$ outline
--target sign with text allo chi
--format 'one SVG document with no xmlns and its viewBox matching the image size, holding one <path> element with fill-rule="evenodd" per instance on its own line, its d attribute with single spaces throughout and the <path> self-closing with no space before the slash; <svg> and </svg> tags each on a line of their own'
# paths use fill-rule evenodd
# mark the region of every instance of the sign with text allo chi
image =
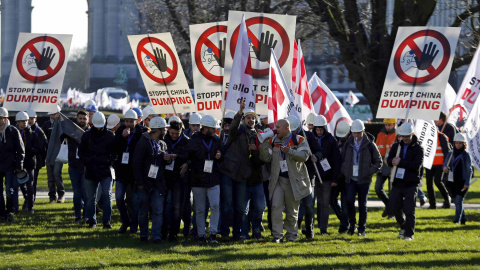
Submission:
<svg viewBox="0 0 480 270">
<path fill-rule="evenodd" d="M 392 118 L 438 120 L 450 71 L 460 31 L 460 27 L 400 27 L 397 34 L 390 61 L 376 117 L 381 118 Z"/>
</svg>

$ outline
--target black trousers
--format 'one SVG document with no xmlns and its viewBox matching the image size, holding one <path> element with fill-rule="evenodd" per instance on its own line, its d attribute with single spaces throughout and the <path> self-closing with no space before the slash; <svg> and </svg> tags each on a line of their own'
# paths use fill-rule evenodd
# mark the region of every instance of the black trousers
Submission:
<svg viewBox="0 0 480 270">
<path fill-rule="evenodd" d="M 409 187 L 399 186 L 393 186 L 390 195 L 390 205 L 392 210 L 395 215 L 396 220 L 399 225 L 401 229 L 405 230 L 404 237 L 411 237 L 414 235 L 416 219 L 415 212 L 416 201 L 417 191 L 418 186 L 414 185 Z"/>
<path fill-rule="evenodd" d="M 436 200 L 435 193 L 433 185 L 434 182 L 440 192 L 445 202 L 449 203 L 448 193 L 446 187 L 441 179 L 443 170 L 442 165 L 434 165 L 436 166 L 432 166 L 432 170 L 426 169 L 426 178 L 427 190 L 429 202 L 430 205 L 436 205 Z"/>
</svg>

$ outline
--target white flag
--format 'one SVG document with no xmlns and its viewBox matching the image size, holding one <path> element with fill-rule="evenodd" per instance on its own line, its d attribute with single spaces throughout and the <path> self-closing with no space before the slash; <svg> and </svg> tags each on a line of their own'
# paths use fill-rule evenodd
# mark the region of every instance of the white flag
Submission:
<svg viewBox="0 0 480 270">
<path fill-rule="evenodd" d="M 452 87 L 448 82 L 447 85 L 445 92 L 441 110 L 442 111 L 446 114 L 448 115 L 450 111 L 451 107 L 452 108 L 456 98 L 456 93 Z"/>
<path fill-rule="evenodd" d="M 326 119 L 328 124 L 328 128 L 331 133 L 335 134 L 336 127 L 339 121 L 344 120 L 352 124 L 352 121 L 348 113 L 336 97 L 331 91 L 315 73 L 311 78 L 309 82 L 309 87 L 315 111 L 318 115 L 323 115 Z"/>
<path fill-rule="evenodd" d="M 474 166 L 478 169 L 480 168 L 480 136 L 479 132 L 480 128 L 480 107 L 479 109 L 480 104 L 478 98 L 471 110 L 468 119 L 467 119 L 463 129 L 466 134 L 467 138 L 467 147 L 471 157 Z"/>
<path fill-rule="evenodd" d="M 230 110 L 237 111 L 239 110 L 242 99 L 246 105 L 246 109 L 250 109 L 255 110 L 256 96 L 256 92 L 253 87 L 252 78 L 252 73 L 250 55 L 250 49 L 246 25 L 244 16 L 243 15 L 238 36 L 237 44 L 235 50 L 235 54 L 232 65 L 231 74 L 228 87 L 228 91 L 225 104 L 225 108 Z"/>
<path fill-rule="evenodd" d="M 480 92 L 480 67 L 479 69 L 480 61 L 480 49 L 477 50 L 464 78 L 457 94 L 453 107 L 461 107 L 459 105 L 463 106 L 466 111 L 467 116 L 472 109 L 474 104 L 477 99 Z"/>
<path fill-rule="evenodd" d="M 307 128 L 306 119 L 308 115 L 314 111 L 314 109 L 308 85 L 308 81 L 306 71 L 303 54 L 301 47 L 300 40 L 298 41 L 298 47 L 296 41 L 294 44 L 294 55 L 294 61 L 292 72 L 292 89 L 294 98 L 294 102 L 296 110 L 300 116 L 300 120 L 303 124 L 304 128 Z"/>
<path fill-rule="evenodd" d="M 351 107 L 352 107 L 357 103 L 360 101 L 354 93 L 350 90 L 347 98 L 346 99 L 346 103 L 349 103 Z"/>
<path fill-rule="evenodd" d="M 436 152 L 438 135 L 436 126 L 432 120 L 426 121 L 420 119 L 416 120 L 414 133 L 417 137 L 419 142 L 424 149 L 424 153 L 423 166 L 428 169 L 431 169 L 434 159 Z"/>
</svg>

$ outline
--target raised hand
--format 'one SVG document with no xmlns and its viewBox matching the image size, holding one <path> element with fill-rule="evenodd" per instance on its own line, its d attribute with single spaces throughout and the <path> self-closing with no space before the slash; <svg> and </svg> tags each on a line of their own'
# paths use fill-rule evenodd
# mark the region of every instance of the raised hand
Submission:
<svg viewBox="0 0 480 270">
<path fill-rule="evenodd" d="M 53 54 L 53 49 L 52 49 L 49 47 L 47 47 L 47 49 L 43 48 L 41 59 L 39 60 L 35 58 L 35 62 L 38 69 L 41 70 L 45 70 L 50 66 L 51 62 L 55 56 L 57 54 Z"/>
<path fill-rule="evenodd" d="M 158 69 L 162 72 L 166 72 L 167 70 L 167 65 L 166 56 L 166 52 L 164 55 L 162 50 L 158 48 L 157 48 L 153 50 L 155 51 L 154 52 L 156 60 L 156 65 Z"/>
<path fill-rule="evenodd" d="M 223 38 L 223 44 L 221 39 L 219 42 L 220 57 L 215 54 L 214 53 L 214 57 L 218 64 L 223 68 L 224 68 L 225 57 L 226 45 L 226 38 Z"/>
<path fill-rule="evenodd" d="M 428 44 L 425 44 L 424 48 L 423 53 L 420 60 L 416 55 L 414 58 L 418 69 L 420 70 L 424 70 L 428 69 L 431 65 L 434 59 L 437 55 L 439 51 L 440 50 L 436 50 L 436 46 L 437 45 L 433 45 L 433 41 Z M 433 46 L 433 48 L 432 49 L 432 44 Z"/>
<path fill-rule="evenodd" d="M 257 48 L 252 43 L 254 51 L 254 52 L 258 60 L 262 62 L 266 62 L 270 60 L 271 53 L 271 49 L 274 49 L 277 43 L 277 40 L 274 41 L 274 34 L 270 35 L 270 31 L 267 31 L 265 36 L 265 33 L 262 33 L 260 39 L 259 48 Z"/>
</svg>

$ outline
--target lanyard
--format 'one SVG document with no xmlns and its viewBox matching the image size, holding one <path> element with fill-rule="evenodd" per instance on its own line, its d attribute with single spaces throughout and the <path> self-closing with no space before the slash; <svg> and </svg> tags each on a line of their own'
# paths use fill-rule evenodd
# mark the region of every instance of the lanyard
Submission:
<svg viewBox="0 0 480 270">
<path fill-rule="evenodd" d="M 284 147 L 287 146 L 287 145 L 290 141 L 292 137 L 293 133 L 292 132 L 290 136 L 283 145 Z M 281 155 L 283 160 L 285 160 L 285 153 L 284 155 L 283 151 L 281 151 Z"/>
<path fill-rule="evenodd" d="M 408 144 L 406 145 L 404 145 L 403 154 L 403 159 L 405 159 L 407 148 L 408 150 Z"/>
<path fill-rule="evenodd" d="M 181 135 L 180 136 L 175 144 L 172 143 L 172 146 L 171 153 L 173 153 L 175 146 L 182 140 L 183 134 Z"/>
<path fill-rule="evenodd" d="M 127 141 L 127 146 L 126 150 L 128 153 L 129 147 L 129 145 L 133 137 L 137 130 L 136 128 L 134 131 L 129 137 Z"/>
<path fill-rule="evenodd" d="M 317 140 L 321 148 L 322 143 L 322 139 L 325 135 L 320 136 L 322 137 L 317 137 Z"/>
<path fill-rule="evenodd" d="M 211 139 L 208 146 L 207 146 L 206 142 L 202 139 L 202 142 L 207 149 L 208 156 L 208 160 L 211 160 L 210 153 L 210 151 L 212 144 L 213 139 Z"/>
<path fill-rule="evenodd" d="M 459 154 L 455 159 L 454 157 L 452 162 L 453 166 L 452 171 L 455 171 L 455 169 L 459 162 L 460 157 L 461 159 L 462 154 Z M 453 156 L 453 153 L 452 154 Z"/>
<path fill-rule="evenodd" d="M 358 149 L 355 143 L 354 141 L 353 147 L 355 154 L 354 156 L 355 158 L 356 163 L 359 163 L 359 158 L 360 150 L 363 144 L 363 137 L 362 139 L 359 146 L 358 145 Z"/>
<path fill-rule="evenodd" d="M 158 143 L 157 143 L 153 140 L 150 141 L 151 143 L 154 156 L 154 161 L 156 166 L 157 157 L 159 152 L 159 147 Z"/>
<path fill-rule="evenodd" d="M 34 131 L 35 133 L 38 129 L 38 125 L 37 124 Z"/>
</svg>

